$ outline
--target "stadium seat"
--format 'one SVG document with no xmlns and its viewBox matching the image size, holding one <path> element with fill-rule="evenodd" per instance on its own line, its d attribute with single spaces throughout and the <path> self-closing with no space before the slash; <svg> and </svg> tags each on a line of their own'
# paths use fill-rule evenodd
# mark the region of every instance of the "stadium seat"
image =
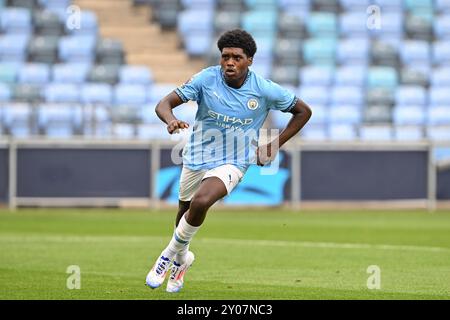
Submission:
<svg viewBox="0 0 450 320">
<path fill-rule="evenodd" d="M 80 94 L 81 103 L 92 104 L 107 105 L 111 105 L 113 100 L 113 93 L 111 85 L 104 83 L 86 83 L 81 87 Z"/>
<path fill-rule="evenodd" d="M 192 102 L 187 103 L 187 104 L 174 109 L 173 112 L 176 118 L 184 121 L 190 124 L 191 127 L 194 124 L 195 118 L 198 108 L 197 104 L 193 102 Z M 150 108 L 150 111 L 155 111 Z M 143 107 L 147 107 L 149 106 L 145 106 Z"/>
<path fill-rule="evenodd" d="M 274 66 L 272 70 L 271 77 L 274 82 L 281 84 L 292 84 L 290 85 L 298 86 L 299 83 L 298 78 L 298 72 L 295 65 L 293 66 Z"/>
<path fill-rule="evenodd" d="M 115 138 L 122 139 L 133 139 L 135 136 L 135 126 L 134 124 L 126 123 L 115 123 L 113 126 L 113 134 Z"/>
<path fill-rule="evenodd" d="M 93 82 L 102 82 L 110 84 L 115 84 L 118 82 L 120 66 L 116 65 L 94 65 L 88 73 L 88 81 Z"/>
<path fill-rule="evenodd" d="M 8 62 L 0 62 L 0 83 L 12 84 L 16 82 L 17 78 L 18 71 L 20 68 L 20 63 Z"/>
<path fill-rule="evenodd" d="M 147 86 L 136 84 L 117 84 L 114 89 L 114 103 L 119 106 L 123 105 L 128 106 L 140 106 L 145 104 L 148 100 L 147 94 L 148 88 Z"/>
<path fill-rule="evenodd" d="M 248 9 L 253 10 L 276 10 L 278 5 L 278 0 L 244 0 L 244 3 Z"/>
<path fill-rule="evenodd" d="M 220 11 L 215 14 L 215 17 L 213 21 L 214 27 L 214 29 L 216 33 L 221 34 L 226 31 L 234 29 L 239 28 L 241 23 L 241 13 L 239 12 L 227 11 Z"/>
<path fill-rule="evenodd" d="M 374 0 L 373 3 L 378 6 L 380 7 L 387 12 L 399 12 L 402 10 L 403 6 L 403 1 L 405 0 Z"/>
<path fill-rule="evenodd" d="M 149 85 L 153 83 L 153 77 L 151 72 L 146 66 L 134 65 L 125 65 L 120 68 L 119 75 L 119 79 L 120 83 L 127 84 L 134 84 Z"/>
<path fill-rule="evenodd" d="M 65 137 L 70 137 L 80 132 L 82 120 L 82 115 L 80 107 L 75 105 L 61 104 L 56 105 L 52 104 L 41 104 L 38 109 L 38 127 L 40 132 L 50 137 L 56 137 L 60 138 Z"/>
<path fill-rule="evenodd" d="M 333 68 L 328 67 L 324 66 L 306 66 L 300 69 L 300 81 L 302 85 L 323 86 L 329 86 L 332 82 L 333 72 Z"/>
<path fill-rule="evenodd" d="M 94 61 L 95 55 L 96 37 L 88 35 L 73 35 L 71 36 L 65 36 L 60 38 L 58 46 L 58 55 L 60 60 L 64 62 L 78 62 L 91 63 Z"/>
<path fill-rule="evenodd" d="M 168 139 L 171 137 L 170 136 L 167 132 L 166 126 L 165 125 L 161 123 L 162 124 L 139 124 L 137 127 L 137 137 L 140 139 L 146 139 L 155 140 Z"/>
<path fill-rule="evenodd" d="M 255 72 L 262 77 L 266 79 L 270 78 L 270 76 L 272 73 L 272 59 L 261 59 L 257 57 L 255 57 L 254 61 L 250 69 L 251 70 Z"/>
<path fill-rule="evenodd" d="M 443 13 L 450 13 L 450 1 L 448 0 L 435 0 L 435 8 L 436 12 Z"/>
<path fill-rule="evenodd" d="M 13 94 L 12 96 L 14 101 L 25 102 L 35 103 L 41 101 L 42 99 L 41 87 L 40 85 L 30 84 L 16 84 L 13 88 Z"/>
<path fill-rule="evenodd" d="M 4 8 L 0 13 L 0 29 L 9 34 L 17 34 L 30 35 L 32 28 L 32 24 L 31 13 L 29 9 L 21 8 L 13 8 Z"/>
<path fill-rule="evenodd" d="M 52 74 L 52 78 L 54 82 L 67 83 L 81 84 L 86 80 L 88 72 L 90 68 L 90 64 L 82 63 L 63 63 L 61 64 L 57 64 L 53 65 Z"/>
<path fill-rule="evenodd" d="M 18 76 L 18 83 L 37 84 L 45 84 L 49 82 L 50 76 L 50 70 L 48 65 L 39 63 L 29 63 L 23 65 L 19 71 Z"/>
<path fill-rule="evenodd" d="M 303 57 L 304 61 L 308 64 L 333 65 L 334 65 L 335 60 L 336 44 L 336 40 L 332 38 L 311 38 L 304 41 L 303 52 Z"/>
<path fill-rule="evenodd" d="M 50 64 L 53 64 L 57 62 L 57 54 L 59 37 L 55 36 L 34 36 L 30 41 L 28 46 L 28 50 L 29 60 L 33 62 L 38 62 Z"/>
<path fill-rule="evenodd" d="M 207 10 L 203 9 L 201 10 L 188 10 L 180 12 L 178 17 L 177 28 L 178 32 L 184 37 L 196 32 L 205 32 L 212 33 L 214 13 L 212 10 Z M 200 20 L 199 17 L 203 17 Z"/>
<path fill-rule="evenodd" d="M 122 42 L 114 39 L 104 38 L 97 42 L 97 45 L 95 50 L 96 58 L 96 64 L 113 65 L 115 64 L 120 65 L 125 62 L 125 54 Z"/>
<path fill-rule="evenodd" d="M 410 40 L 406 40 L 401 47 L 400 51 L 400 55 L 402 63 L 406 65 L 414 65 L 422 63 L 423 64 L 428 64 L 430 57 L 431 50 L 429 45 L 426 41 Z"/>
<path fill-rule="evenodd" d="M 24 62 L 27 57 L 26 51 L 29 39 L 29 35 L 4 34 L 0 36 L 0 61 L 13 62 Z"/>
<path fill-rule="evenodd" d="M 273 128 L 281 129 L 285 128 L 287 124 L 290 120 L 292 118 L 292 114 L 288 112 L 282 112 L 272 111 L 274 112 L 270 112 L 270 116 L 272 124 L 275 127 Z"/>
<path fill-rule="evenodd" d="M 364 11 L 372 4 L 370 0 L 339 0 L 340 6 L 344 11 Z"/>
<path fill-rule="evenodd" d="M 181 0 L 181 3 L 184 8 L 193 9 L 198 9 L 209 8 L 213 9 L 216 3 L 216 0 Z"/>
<path fill-rule="evenodd" d="M 64 26 L 57 14 L 48 10 L 36 10 L 33 14 L 34 28 L 35 34 L 39 35 L 48 36 L 61 36 L 64 32 Z"/>
<path fill-rule="evenodd" d="M 66 34 L 71 35 L 76 35 L 80 36 L 84 35 L 89 36 L 97 36 L 98 32 L 98 26 L 97 17 L 94 11 L 87 10 L 81 10 L 80 13 L 79 24 L 75 23 L 70 23 L 70 21 L 66 21 L 65 26 L 65 30 Z"/>
<path fill-rule="evenodd" d="M 360 37 L 366 35 L 368 30 L 367 27 L 367 20 L 368 16 L 366 15 L 365 11 L 351 12 L 343 12 L 339 17 L 339 25 L 340 35 L 346 37 Z"/>
<path fill-rule="evenodd" d="M 306 22 L 306 28 L 308 32 L 310 37 L 318 37 L 335 36 L 337 33 L 337 22 L 336 15 L 332 13 L 328 12 L 314 12 L 309 15 L 309 17 Z"/>
<path fill-rule="evenodd" d="M 249 11 L 245 12 L 242 16 L 241 24 L 243 29 L 255 36 L 268 34 L 275 35 L 277 31 L 278 16 L 276 12 L 271 10 L 262 10 L 260 11 Z"/>
<path fill-rule="evenodd" d="M 337 0 L 311 0 L 311 7 L 312 11 L 319 11 L 336 13 L 339 12 L 339 1 Z"/>
<path fill-rule="evenodd" d="M 450 126 L 431 126 L 427 127 L 427 136 L 430 140 L 437 141 L 449 141 L 450 139 Z"/>
<path fill-rule="evenodd" d="M 367 85 L 370 87 L 376 87 L 395 88 L 398 82 L 398 78 L 397 73 L 395 69 L 391 67 L 370 67 L 368 74 Z"/>
<path fill-rule="evenodd" d="M 449 104 L 447 105 L 441 105 L 429 106 L 427 116 L 428 124 L 432 126 L 437 125 L 450 125 L 450 101 Z"/>
<path fill-rule="evenodd" d="M 34 132 L 33 128 L 32 115 L 32 110 L 29 104 L 23 103 L 16 103 L 12 104 L 7 104 L 3 106 L 3 121 L 4 127 L 6 134 L 11 135 L 17 137 L 26 137 L 32 135 Z"/>
<path fill-rule="evenodd" d="M 445 86 L 450 87 L 450 65 L 449 67 L 445 67 L 437 68 L 432 72 L 431 78 L 431 82 L 432 86 L 436 87 L 437 86 Z"/>
<path fill-rule="evenodd" d="M 356 125 L 361 123 L 362 117 L 361 110 L 359 107 L 351 105 L 334 105 L 329 108 L 329 123 L 335 124 L 340 123 L 338 124 Z"/>
<path fill-rule="evenodd" d="M 430 21 L 421 16 L 416 15 L 412 14 L 408 14 L 406 18 L 405 23 L 405 32 L 408 38 L 418 40 L 431 41 L 433 38 L 433 26 L 432 21 Z"/>
<path fill-rule="evenodd" d="M 369 33 L 374 37 L 390 35 L 391 36 L 403 37 L 404 31 L 404 17 L 402 11 L 395 12 L 391 11 L 391 12 L 382 13 L 381 20 L 382 27 L 378 28 L 380 29 L 374 28 L 369 30 Z"/>
<path fill-rule="evenodd" d="M 180 11 L 181 7 L 178 0 L 168 0 L 166 1 L 159 1 L 152 11 L 153 15 L 152 19 L 158 22 L 163 30 L 169 30 L 173 29 L 177 26 L 177 22 L 178 12 Z"/>
<path fill-rule="evenodd" d="M 426 110 L 424 106 L 416 105 L 411 105 L 405 106 L 404 104 L 400 106 L 396 106 L 393 110 L 393 123 L 399 126 L 410 125 L 415 125 L 419 126 L 421 125 L 425 125 L 426 121 Z"/>
<path fill-rule="evenodd" d="M 10 101 L 11 97 L 11 90 L 10 86 L 4 83 L 0 82 L 0 103 Z"/>
<path fill-rule="evenodd" d="M 433 44 L 433 50 L 432 48 L 433 56 L 433 63 L 441 65 L 450 65 L 450 40 L 443 40 L 439 41 L 435 41 Z"/>
<path fill-rule="evenodd" d="M 149 101 L 158 103 L 160 100 L 173 91 L 177 88 L 177 84 L 161 83 L 156 83 L 150 87 Z"/>
<path fill-rule="evenodd" d="M 313 141 L 323 141 L 328 139 L 328 135 L 327 128 L 326 126 L 314 125 L 308 125 L 303 128 L 300 133 L 302 140 Z"/>
<path fill-rule="evenodd" d="M 299 98 L 306 102 L 308 104 L 313 106 L 316 105 L 327 105 L 328 103 L 329 98 L 328 91 L 328 87 L 320 86 L 309 86 L 305 85 L 305 86 L 301 85 L 299 89 Z"/>
<path fill-rule="evenodd" d="M 388 105 L 369 105 L 364 109 L 363 122 L 367 124 L 382 124 L 391 123 L 392 121 L 392 116 L 391 107 Z"/>
<path fill-rule="evenodd" d="M 369 88 L 366 93 L 367 95 L 366 100 L 368 105 L 390 105 L 390 106 L 394 105 L 395 101 L 395 91 L 390 88 L 377 87 L 373 88 Z"/>
<path fill-rule="evenodd" d="M 202 57 L 206 56 L 209 51 L 211 40 L 212 34 L 208 31 L 204 32 L 198 32 L 192 33 L 188 35 L 184 38 L 184 44 L 186 51 L 190 56 L 195 57 Z"/>
<path fill-rule="evenodd" d="M 401 84 L 406 85 L 415 85 L 425 87 L 429 85 L 429 76 L 428 72 L 424 71 L 421 70 L 421 69 L 414 66 L 407 66 L 409 67 L 402 68 L 400 72 L 400 79 Z"/>
<path fill-rule="evenodd" d="M 288 11 L 287 13 L 282 13 L 278 20 L 278 28 L 279 36 L 283 38 L 290 39 L 303 39 L 305 36 L 305 27 L 302 19 L 299 17 Z"/>
<path fill-rule="evenodd" d="M 366 65 L 369 59 L 369 55 L 370 45 L 369 39 L 365 38 L 348 38 L 344 40 L 340 40 L 337 49 L 337 62 L 341 64 L 362 65 Z"/>
<path fill-rule="evenodd" d="M 74 84 L 60 83 L 51 83 L 46 86 L 45 91 L 45 98 L 46 102 L 51 103 L 78 103 L 80 94 L 79 95 L 79 90 L 78 86 Z"/>
<path fill-rule="evenodd" d="M 388 141 L 392 140 L 393 136 L 392 128 L 391 126 L 381 125 L 363 125 L 360 129 L 360 137 L 362 140 L 371 141 Z"/>
<path fill-rule="evenodd" d="M 364 101 L 364 94 L 363 90 L 359 87 L 351 86 L 341 86 L 337 85 L 332 88 L 331 93 L 331 104 L 340 105 L 346 105 L 361 106 Z"/>
<path fill-rule="evenodd" d="M 216 0 L 217 4 L 217 8 L 220 10 L 230 11 L 237 12 L 241 12 L 245 9 L 245 5 L 243 0 Z"/>
<path fill-rule="evenodd" d="M 365 85 L 366 79 L 367 68 L 364 66 L 359 66 L 345 65 L 338 68 L 334 74 L 334 83 L 337 85 L 359 86 L 361 87 Z"/>
<path fill-rule="evenodd" d="M 357 132 L 355 126 L 346 124 L 341 124 L 335 123 L 337 124 L 330 124 L 329 128 L 328 129 L 329 135 L 329 139 L 336 141 L 347 141 L 356 140 L 357 138 Z"/>
<path fill-rule="evenodd" d="M 448 105 L 450 101 L 450 87 L 431 87 L 429 90 L 429 95 L 428 99 L 429 103 L 430 106 L 441 105 Z"/>
<path fill-rule="evenodd" d="M 279 0 L 279 6 L 282 12 L 287 13 L 300 19 L 304 22 L 308 17 L 310 13 L 311 5 L 311 0 Z"/>
<path fill-rule="evenodd" d="M 313 126 L 323 126 L 329 123 L 329 109 L 327 106 L 321 105 L 314 105 L 310 107 L 313 109 L 314 117 L 311 117 L 309 121 L 308 122 L 308 126 L 312 125 Z"/>
<path fill-rule="evenodd" d="M 426 90 L 422 87 L 418 86 L 398 86 L 396 93 L 396 105 L 418 105 L 422 106 L 426 105 L 427 101 L 427 94 Z"/>
<path fill-rule="evenodd" d="M 422 127 L 420 126 L 398 126 L 394 127 L 394 139 L 398 141 L 418 141 L 423 139 L 424 137 L 424 131 Z"/>
<path fill-rule="evenodd" d="M 388 66 L 396 68 L 399 64 L 398 51 L 396 47 L 391 43 L 390 43 L 384 39 L 380 39 L 372 42 L 370 58 L 371 58 L 372 65 L 384 66 Z"/>
<path fill-rule="evenodd" d="M 281 38 L 276 41 L 276 44 L 274 50 L 274 55 L 276 64 L 281 65 L 300 65 L 302 60 L 302 56 L 301 51 L 302 45 L 301 41 L 296 39 L 291 39 Z"/>
</svg>

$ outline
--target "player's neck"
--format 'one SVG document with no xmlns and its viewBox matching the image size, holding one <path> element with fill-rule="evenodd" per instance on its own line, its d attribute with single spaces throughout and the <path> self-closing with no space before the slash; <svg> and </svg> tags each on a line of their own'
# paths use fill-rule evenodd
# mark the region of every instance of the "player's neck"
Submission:
<svg viewBox="0 0 450 320">
<path fill-rule="evenodd" d="M 230 80 L 225 79 L 226 84 L 231 87 L 235 89 L 238 89 L 242 87 L 246 80 L 248 76 L 249 71 L 247 68 L 247 72 L 240 78 L 235 80 L 230 81 Z"/>
</svg>

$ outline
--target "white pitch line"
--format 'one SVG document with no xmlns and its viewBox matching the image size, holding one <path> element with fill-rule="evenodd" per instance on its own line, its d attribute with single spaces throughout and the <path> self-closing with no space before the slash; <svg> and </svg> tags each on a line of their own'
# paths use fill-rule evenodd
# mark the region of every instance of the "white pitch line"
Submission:
<svg viewBox="0 0 450 320">
<path fill-rule="evenodd" d="M 450 248 L 442 247 L 402 245 L 378 244 L 350 243 L 322 242 L 294 241 L 270 240 L 240 239 L 208 238 L 200 238 L 193 240 L 197 243 L 245 246 L 289 247 L 336 249 L 357 249 L 403 251 L 447 252 L 450 253 Z M 62 235 L 26 235 L 22 236 L 16 235 L 0 234 L 0 244 L 3 242 L 14 242 L 12 243 L 29 242 L 38 243 L 39 241 L 48 242 L 70 243 L 103 242 L 135 243 L 156 241 L 165 243 L 170 240 L 170 236 L 164 237 L 160 236 L 78 236 L 70 235 L 66 236 Z"/>
</svg>

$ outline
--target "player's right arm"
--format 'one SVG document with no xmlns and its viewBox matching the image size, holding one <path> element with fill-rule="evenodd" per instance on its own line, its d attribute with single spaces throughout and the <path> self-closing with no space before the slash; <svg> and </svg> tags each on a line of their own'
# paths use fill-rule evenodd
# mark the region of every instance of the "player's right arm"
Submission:
<svg viewBox="0 0 450 320">
<path fill-rule="evenodd" d="M 178 106 L 182 104 L 183 102 L 179 96 L 173 91 L 162 99 L 156 106 L 155 111 L 157 115 L 163 122 L 167 124 L 167 129 L 170 134 L 176 133 L 180 129 L 184 129 L 189 127 L 189 124 L 181 120 L 176 119 L 173 113 L 173 109 Z"/>
</svg>

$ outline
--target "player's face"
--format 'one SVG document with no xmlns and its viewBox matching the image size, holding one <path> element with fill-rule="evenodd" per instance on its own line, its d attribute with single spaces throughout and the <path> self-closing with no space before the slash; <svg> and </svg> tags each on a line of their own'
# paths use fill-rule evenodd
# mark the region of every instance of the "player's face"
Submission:
<svg viewBox="0 0 450 320">
<path fill-rule="evenodd" d="M 223 48 L 220 62 L 225 78 L 229 82 L 239 82 L 244 80 L 247 74 L 248 68 L 252 63 L 252 58 L 247 57 L 242 48 L 234 48 Z"/>
</svg>

